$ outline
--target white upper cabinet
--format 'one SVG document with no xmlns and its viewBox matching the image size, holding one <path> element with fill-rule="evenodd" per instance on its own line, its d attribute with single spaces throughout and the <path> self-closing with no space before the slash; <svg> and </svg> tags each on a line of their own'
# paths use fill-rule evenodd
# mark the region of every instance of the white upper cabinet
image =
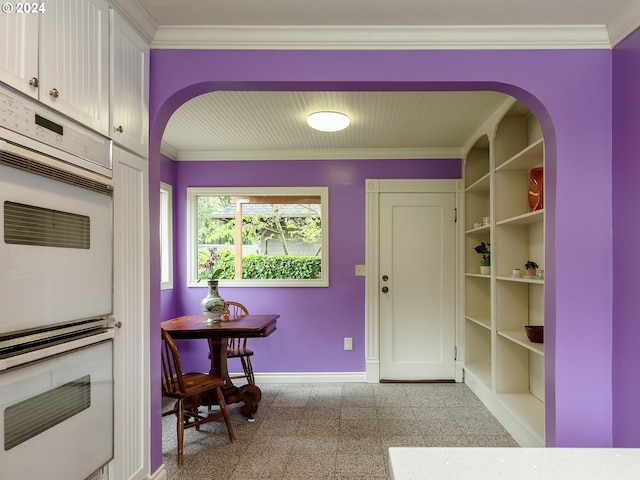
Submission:
<svg viewBox="0 0 640 480">
<path fill-rule="evenodd" d="M 39 97 L 40 101 L 86 125 L 104 134 L 109 134 L 109 8 L 103 0 L 57 0 L 46 4 L 46 11 L 40 15 L 41 22 L 39 84 Z"/>
<path fill-rule="evenodd" d="M 0 37 L 3 48 L 0 48 L 0 80 L 22 92 L 37 98 L 38 89 L 29 83 L 37 84 L 38 78 L 38 44 L 39 14 L 13 14 L 0 15 Z"/>
<path fill-rule="evenodd" d="M 0 81 L 5 83 L 106 136 L 109 132 L 109 10 L 104 0 L 52 0 L 42 3 L 42 12 L 3 14 L 0 18 L 0 37 L 7 48 L 0 48 Z"/>
<path fill-rule="evenodd" d="M 0 18 L 0 39 L 7 48 L 0 48 L 0 81 L 38 100 L 44 104 L 111 138 L 119 145 L 144 158 L 148 156 L 148 120 L 150 47 L 143 38 L 103 0 L 52 0 L 42 4 L 43 12 L 3 14 Z"/>
<path fill-rule="evenodd" d="M 150 50 L 144 39 L 119 16 L 113 9 L 111 13 L 112 19 L 111 51 L 112 57 L 111 107 L 111 130 L 109 135 L 118 144 L 145 158 L 148 156 L 148 116 L 149 92 L 148 88 L 149 74 L 149 58 Z"/>
</svg>

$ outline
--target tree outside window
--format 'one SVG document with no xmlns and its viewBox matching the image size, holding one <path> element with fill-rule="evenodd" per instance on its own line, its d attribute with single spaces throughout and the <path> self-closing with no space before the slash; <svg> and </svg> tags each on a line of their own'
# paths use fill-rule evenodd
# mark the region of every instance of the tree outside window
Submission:
<svg viewBox="0 0 640 480">
<path fill-rule="evenodd" d="M 244 192 L 237 188 L 232 192 L 219 189 L 190 189 L 191 204 L 195 210 L 195 220 L 197 243 L 197 263 L 202 263 L 206 258 L 211 247 L 217 247 L 219 257 L 217 266 L 222 269 L 221 280 L 276 283 L 284 281 L 288 284 L 309 284 L 318 285 L 327 283 L 325 250 L 326 240 L 326 204 L 327 188 L 308 192 L 297 189 L 278 189 L 278 193 L 256 189 Z"/>
</svg>

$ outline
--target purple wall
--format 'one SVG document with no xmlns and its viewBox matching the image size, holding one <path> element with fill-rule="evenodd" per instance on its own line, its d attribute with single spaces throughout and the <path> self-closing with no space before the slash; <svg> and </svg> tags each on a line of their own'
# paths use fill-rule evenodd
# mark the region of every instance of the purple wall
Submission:
<svg viewBox="0 0 640 480">
<path fill-rule="evenodd" d="M 640 416 L 637 409 L 640 404 L 640 383 L 638 379 L 638 367 L 640 363 L 640 304 L 637 299 L 638 269 L 635 262 L 639 260 L 640 226 L 635 216 L 640 200 L 640 190 L 636 182 L 640 175 L 640 146 L 638 142 L 640 124 L 640 31 L 636 31 L 616 47 L 613 53 L 613 218 L 614 237 L 613 248 L 614 253 L 613 354 L 613 429 L 615 444 L 622 447 L 638 447 L 640 443 Z"/>
<path fill-rule="evenodd" d="M 152 187 L 159 181 L 160 138 L 168 120 L 177 107 L 194 96 L 217 89 L 280 90 L 472 90 L 489 89 L 511 94 L 528 103 L 542 124 L 546 142 L 546 185 L 547 237 L 545 320 L 547 326 L 546 367 L 547 444 L 551 446 L 612 446 L 612 231 L 611 208 L 611 51 L 245 51 L 194 51 L 158 50 L 152 52 L 150 121 L 150 179 Z M 270 304 L 317 308 L 326 306 L 320 299 L 326 290 L 301 288 L 286 290 L 273 289 Z M 364 231 L 348 251 L 349 265 L 336 265 L 332 257 L 332 268 L 351 277 L 354 263 L 364 262 Z M 152 467 L 161 465 L 159 400 L 152 404 Z M 162 319 L 159 290 L 152 290 L 152 333 Z M 349 310 L 365 299 L 343 298 L 331 304 L 331 311 Z M 286 324 L 308 338 L 309 332 L 301 320 L 289 319 Z M 343 279 L 331 270 L 332 288 L 341 288 Z M 362 287 L 349 280 L 350 293 L 362 296 Z M 264 352 L 278 342 L 279 333 L 260 347 Z M 157 217 L 157 197 L 151 196 L 151 215 Z M 152 238 L 152 260 L 158 256 L 157 239 Z M 319 359 L 317 371 L 327 371 L 325 359 Z M 159 383 L 152 372 L 152 391 L 159 391 Z M 237 289 L 237 297 L 249 295 L 250 290 Z M 153 268 L 152 283 L 158 283 L 157 268 Z M 159 363 L 152 349 L 152 369 Z M 190 292 L 190 303 L 201 294 Z M 242 176 L 226 180 L 238 184 Z M 288 306 L 284 311 L 288 315 L 295 311 Z M 268 304 L 256 303 L 256 311 Z M 331 232 L 332 239 L 343 232 Z M 352 221 L 363 225 L 362 218 Z M 159 342 L 154 337 L 151 348 Z"/>
<path fill-rule="evenodd" d="M 179 302 L 179 291 L 175 288 L 161 291 L 160 304 L 160 309 L 164 319 L 167 317 L 172 318 L 180 315 L 177 306 Z M 158 155 L 159 165 L 159 173 L 161 181 L 173 186 L 175 183 L 175 178 L 176 162 L 162 155 Z M 175 248 L 177 225 L 174 218 L 173 228 L 174 234 L 173 244 Z M 176 196 L 179 196 L 174 186 L 173 194 L 173 205 L 172 209 L 175 210 Z M 174 287 L 177 285 L 174 278 Z M 155 185 L 153 190 L 156 190 Z"/>
<path fill-rule="evenodd" d="M 256 372 L 365 372 L 364 333 L 364 277 L 355 277 L 354 270 L 355 264 L 364 264 L 365 228 L 365 178 L 461 178 L 461 160 L 437 160 L 266 161 L 240 162 L 177 162 L 174 188 L 177 193 L 175 214 L 176 246 L 176 268 L 177 310 L 183 314 L 200 315 L 199 303 L 206 294 L 206 287 L 186 288 L 186 187 L 211 186 L 327 186 L 329 190 L 329 258 L 330 286 L 314 288 L 235 288 L 221 287 L 220 294 L 226 299 L 239 301 L 247 306 L 250 312 L 279 313 L 278 333 L 263 340 L 251 341 L 251 347 L 256 353 L 252 362 Z M 207 368 L 207 343 L 186 342 L 182 347 L 191 368 Z M 354 337 L 354 351 L 343 351 L 343 337 Z M 167 317 L 163 309 L 162 318 Z"/>
</svg>

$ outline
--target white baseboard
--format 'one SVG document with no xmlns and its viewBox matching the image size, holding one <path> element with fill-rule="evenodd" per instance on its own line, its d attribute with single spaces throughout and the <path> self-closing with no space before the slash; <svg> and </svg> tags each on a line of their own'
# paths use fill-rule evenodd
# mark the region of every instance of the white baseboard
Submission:
<svg viewBox="0 0 640 480">
<path fill-rule="evenodd" d="M 307 372 L 285 373 L 256 373 L 255 378 L 258 385 L 262 384 L 287 383 L 379 383 L 379 375 L 377 372 L 377 363 L 372 370 L 367 372 Z M 460 368 L 456 368 L 456 376 L 455 381 L 461 383 L 463 379 L 462 365 Z M 238 379 L 235 383 L 238 385 L 242 385 L 242 379 Z M 229 373 L 232 378 L 240 373 Z"/>
<path fill-rule="evenodd" d="M 464 373 L 463 362 L 459 361 L 456 361 L 455 372 L 455 382 L 460 383 L 464 382 Z"/>
<path fill-rule="evenodd" d="M 293 373 L 255 373 L 255 377 L 257 385 L 272 383 L 320 383 L 343 382 L 366 382 L 365 372 L 295 372 Z M 235 374 L 229 374 L 232 376 Z"/>
<path fill-rule="evenodd" d="M 545 445 L 540 442 L 538 438 L 534 435 L 517 420 L 514 416 L 496 397 L 491 390 L 468 371 L 465 371 L 465 383 L 476 395 L 493 415 L 498 420 L 521 447 L 544 447 Z"/>
<path fill-rule="evenodd" d="M 379 359 L 366 359 L 366 383 L 378 383 L 380 379 L 380 372 Z"/>
</svg>

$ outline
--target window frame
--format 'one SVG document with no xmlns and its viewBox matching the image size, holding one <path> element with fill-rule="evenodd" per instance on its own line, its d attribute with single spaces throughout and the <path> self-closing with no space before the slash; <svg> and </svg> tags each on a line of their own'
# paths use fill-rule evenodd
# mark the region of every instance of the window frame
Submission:
<svg viewBox="0 0 640 480">
<path fill-rule="evenodd" d="M 161 290 L 169 289 L 173 289 L 173 193 L 173 186 L 164 182 L 160 182 L 160 220 L 159 224 L 160 250 L 160 260 L 161 264 L 160 269 L 160 284 Z M 163 277 L 163 273 L 166 273 L 166 277 Z"/>
<path fill-rule="evenodd" d="M 199 196 L 306 196 L 312 195 L 321 197 L 322 236 L 321 241 L 321 277 L 317 279 L 239 279 L 225 279 L 219 280 L 219 286 L 225 287 L 329 287 L 329 217 L 328 213 L 329 189 L 325 187 L 187 187 L 187 287 L 201 287 L 205 285 L 202 281 L 198 283 L 198 276 L 197 200 Z"/>
</svg>

